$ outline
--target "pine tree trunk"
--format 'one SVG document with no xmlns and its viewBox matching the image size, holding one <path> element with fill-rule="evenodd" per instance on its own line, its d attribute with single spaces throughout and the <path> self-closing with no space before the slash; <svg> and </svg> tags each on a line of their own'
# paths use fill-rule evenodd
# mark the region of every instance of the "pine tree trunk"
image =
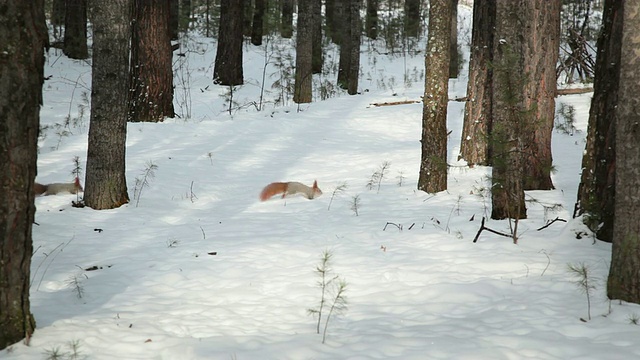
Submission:
<svg viewBox="0 0 640 360">
<path fill-rule="evenodd" d="M 63 49 L 64 54 L 73 59 L 88 59 L 87 32 L 87 0 L 66 0 L 65 23 L 65 31 Z"/>
<path fill-rule="evenodd" d="M 181 0 L 179 8 L 179 30 L 186 32 L 190 29 L 189 28 L 191 17 L 191 0 Z"/>
<path fill-rule="evenodd" d="M 45 24 L 43 1 L 5 0 L 2 7 L 3 14 L 0 23 L 0 37 L 5 50 L 0 61 L 0 71 L 2 75 L 0 83 L 0 189 L 2 196 L 0 207 L 0 350 L 25 338 L 27 345 L 36 325 L 30 307 L 29 297 L 31 257 L 33 252 L 32 227 L 35 212 L 33 187 L 36 174 L 37 145 L 40 107 L 42 103 L 42 87 L 44 75 L 44 48 L 48 43 L 48 36 Z"/>
<path fill-rule="evenodd" d="M 554 188 L 551 178 L 552 161 L 551 140 L 555 114 L 555 99 L 557 87 L 556 76 L 556 66 L 558 61 L 559 49 L 561 0 L 529 0 L 524 2 L 523 6 L 528 6 L 530 16 L 525 18 L 524 30 L 529 30 L 524 33 L 525 39 L 524 55 L 525 63 L 524 71 L 528 75 L 528 79 L 525 83 L 525 105 L 532 113 L 532 131 L 527 132 L 531 137 L 528 141 L 528 147 L 524 163 L 526 176 L 523 185 L 525 190 L 549 190 Z"/>
<path fill-rule="evenodd" d="M 313 0 L 298 0 L 298 14 L 297 25 L 296 48 L 295 86 L 293 100 L 297 103 L 308 103 L 312 101 L 312 40 L 313 18 L 312 14 L 313 8 Z"/>
<path fill-rule="evenodd" d="M 335 45 L 341 45 L 342 38 L 345 25 L 343 17 L 344 17 L 344 13 L 343 8 L 346 6 L 342 3 L 349 2 L 346 0 L 325 0 L 325 15 L 327 23 L 327 35 Z"/>
<path fill-rule="evenodd" d="M 179 37 L 180 10 L 179 0 L 169 0 L 169 24 L 170 40 L 177 40 Z"/>
<path fill-rule="evenodd" d="M 578 202 L 576 206 L 576 215 L 585 214 L 584 221 L 600 240 L 611 242 L 613 237 L 615 186 L 615 110 L 618 99 L 618 86 L 620 67 L 620 52 L 622 33 L 622 2 L 615 0 L 607 0 L 604 5 L 603 28 L 597 44 L 597 54 L 595 70 L 594 93 L 590 109 L 586 148 L 582 161 L 582 171 L 581 180 L 578 191 Z"/>
<path fill-rule="evenodd" d="M 251 38 L 253 29 L 253 14 L 254 8 L 253 10 L 252 0 L 237 0 L 243 2 L 242 21 L 242 32 L 244 36 Z M 222 7 L 221 9 L 221 17 L 222 15 Z"/>
<path fill-rule="evenodd" d="M 254 45 L 259 46 L 262 44 L 263 30 L 263 23 L 265 11 L 265 0 L 255 0 L 255 6 L 253 14 L 252 30 L 251 35 L 251 43 Z"/>
<path fill-rule="evenodd" d="M 378 31 L 378 0 L 367 0 L 366 5 L 367 3 L 366 14 L 366 36 L 373 40 L 377 39 Z"/>
<path fill-rule="evenodd" d="M 172 51 L 170 42 L 169 23 L 169 0 L 157 1 L 134 0 L 133 22 L 132 27 L 129 106 L 129 121 L 136 122 L 155 122 L 162 121 L 166 117 L 174 118 L 173 97 Z"/>
<path fill-rule="evenodd" d="M 420 27 L 420 21 L 421 17 L 420 8 L 420 0 L 405 0 L 405 35 L 408 37 L 412 37 L 417 38 L 419 33 Z"/>
<path fill-rule="evenodd" d="M 451 0 L 431 0 L 430 7 L 428 31 L 429 35 L 425 60 L 425 88 L 423 104 L 422 127 L 422 151 L 418 189 L 430 193 L 447 190 L 447 131 L 446 127 L 448 100 L 449 48 L 451 29 L 451 20 L 452 4 Z"/>
<path fill-rule="evenodd" d="M 341 19 L 344 26 L 340 36 L 340 56 L 337 83 L 339 87 L 347 90 L 348 94 L 353 95 L 357 93 L 359 69 L 360 41 L 361 40 L 359 11 L 360 3 L 358 0 L 350 0 L 344 2 L 341 6 L 340 10 L 342 14 Z"/>
<path fill-rule="evenodd" d="M 282 0 L 282 10 L 281 35 L 284 38 L 291 38 L 293 34 L 293 0 Z"/>
<path fill-rule="evenodd" d="M 458 13 L 457 8 L 458 4 L 458 0 L 451 0 L 452 4 L 451 24 L 450 43 L 450 47 L 449 78 L 457 78 L 459 73 L 460 59 L 460 55 L 458 51 L 458 26 L 457 17 Z"/>
<path fill-rule="evenodd" d="M 493 60 L 493 31 L 495 24 L 495 13 L 496 5 L 495 0 L 475 0 L 473 8 L 473 18 L 471 51 L 469 65 L 469 76 L 467 90 L 467 101 L 465 105 L 464 121 L 459 159 L 465 159 L 469 166 L 490 164 L 491 154 L 489 136 L 491 129 L 492 115 L 492 69 L 490 65 Z"/>
<path fill-rule="evenodd" d="M 640 43 L 637 39 L 640 28 L 640 3 L 636 1 L 627 1 L 624 5 L 619 87 L 618 98 L 618 106 L 615 113 L 616 120 L 616 187 L 615 210 L 611 267 L 607 283 L 607 294 L 609 298 L 640 304 L 640 139 L 640 99 L 638 95 L 640 91 L 640 56 Z"/>
<path fill-rule="evenodd" d="M 131 0 L 113 0 L 109 1 L 99 1 L 93 4 L 93 54 L 92 77 L 91 113 L 88 141 L 84 202 L 87 206 L 98 210 L 115 208 L 129 202 L 125 173 L 125 150 L 128 108 L 127 104 L 129 61 L 129 42 L 131 35 Z"/>
<path fill-rule="evenodd" d="M 530 124 L 530 112 L 526 105 L 523 92 L 528 80 L 524 73 L 525 63 L 524 55 L 525 42 L 521 20 L 533 15 L 529 13 L 531 9 L 524 4 L 525 0 L 516 2 L 509 0 L 496 0 L 496 15 L 495 38 L 501 40 L 494 43 L 493 60 L 493 95 L 491 143 L 493 147 L 492 170 L 492 219 L 526 219 L 526 207 L 524 201 L 524 153 L 526 148 L 525 135 Z"/>
<path fill-rule="evenodd" d="M 229 0 L 221 0 L 220 13 L 220 22 L 217 51 L 214 66 L 213 80 L 215 84 L 231 86 L 239 85 L 243 84 L 242 51 L 242 38 L 243 1 Z"/>
<path fill-rule="evenodd" d="M 322 72 L 323 62 L 322 39 L 322 23 L 321 4 L 321 0 L 313 0 L 312 5 L 312 74 L 318 74 Z"/>
</svg>

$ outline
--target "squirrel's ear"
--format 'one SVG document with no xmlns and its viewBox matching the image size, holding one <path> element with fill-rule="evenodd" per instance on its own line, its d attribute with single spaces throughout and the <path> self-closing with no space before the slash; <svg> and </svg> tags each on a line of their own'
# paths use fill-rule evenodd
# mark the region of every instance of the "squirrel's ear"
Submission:
<svg viewBox="0 0 640 360">
<path fill-rule="evenodd" d="M 314 180 L 313 187 L 316 188 L 318 187 L 317 182 L 317 180 Z"/>
</svg>

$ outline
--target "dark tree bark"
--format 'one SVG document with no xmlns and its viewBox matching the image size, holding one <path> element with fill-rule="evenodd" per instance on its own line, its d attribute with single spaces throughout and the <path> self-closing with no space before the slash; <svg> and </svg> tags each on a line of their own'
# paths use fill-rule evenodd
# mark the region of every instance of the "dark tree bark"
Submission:
<svg viewBox="0 0 640 360">
<path fill-rule="evenodd" d="M 417 38 L 419 33 L 420 27 L 420 21 L 421 17 L 420 8 L 420 0 L 405 0 L 405 35 L 408 37 L 413 37 Z"/>
<path fill-rule="evenodd" d="M 524 18 L 523 28 L 530 31 L 524 33 L 525 39 L 524 53 L 525 65 L 524 71 L 528 78 L 524 87 L 526 106 L 532 114 L 532 130 L 527 132 L 530 136 L 527 147 L 524 173 L 526 174 L 523 185 L 525 190 L 549 190 L 554 188 L 551 178 L 552 161 L 551 142 L 555 113 L 555 98 L 557 89 L 556 72 L 559 52 L 561 0 L 537 0 L 535 1 L 526 1 L 521 5 L 530 7 L 529 17 Z"/>
<path fill-rule="evenodd" d="M 450 41 L 450 51 L 449 74 L 449 78 L 457 78 L 459 73 L 460 61 L 460 56 L 458 50 L 458 26 L 457 17 L 458 13 L 457 8 L 458 4 L 458 0 L 451 0 L 452 4 L 451 24 Z"/>
<path fill-rule="evenodd" d="M 191 17 L 191 0 L 180 0 L 179 12 L 180 16 L 179 21 L 179 30 L 186 32 L 190 29 L 189 28 Z"/>
<path fill-rule="evenodd" d="M 131 35 L 131 0 L 112 0 L 110 1 L 98 1 L 93 4 L 93 56 L 92 73 L 91 116 L 89 129 L 84 200 L 85 204 L 94 209 L 112 209 L 129 202 L 125 173 L 125 150 L 128 110 L 127 105 L 130 39 Z"/>
<path fill-rule="evenodd" d="M 244 36 L 250 37 L 252 36 L 253 22 L 253 7 L 252 0 L 238 0 L 243 3 L 242 20 L 242 31 Z"/>
<path fill-rule="evenodd" d="M 297 25 L 296 48 L 296 59 L 295 80 L 294 95 L 293 100 L 297 103 L 308 103 L 312 101 L 312 57 L 313 5 L 313 0 L 298 0 L 298 14 Z"/>
<path fill-rule="evenodd" d="M 179 36 L 180 11 L 179 0 L 169 0 L 169 24 L 170 40 L 177 40 Z"/>
<path fill-rule="evenodd" d="M 582 171 L 581 180 L 578 190 L 578 202 L 576 206 L 576 215 L 585 214 L 584 219 L 585 224 L 595 233 L 598 239 L 608 242 L 612 241 L 615 210 L 614 204 L 615 198 L 615 110 L 618 100 L 618 83 L 620 75 L 620 57 L 622 33 L 622 2 L 615 0 L 607 0 L 604 5 L 603 28 L 597 43 L 597 53 L 595 69 L 594 92 L 590 109 L 586 148 L 582 161 Z"/>
<path fill-rule="evenodd" d="M 293 34 L 293 0 L 282 0 L 282 18 L 281 27 L 280 31 L 283 38 L 291 38 Z"/>
<path fill-rule="evenodd" d="M 492 109 L 493 125 L 491 139 L 493 148 L 492 171 L 492 219 L 526 219 L 523 182 L 524 176 L 524 153 L 526 146 L 525 135 L 531 122 L 523 90 L 526 86 L 524 50 L 525 46 L 525 35 L 521 20 L 532 16 L 531 9 L 520 1 L 516 2 L 509 0 L 496 0 L 496 15 L 495 38 L 501 40 L 494 43 L 493 71 L 493 105 Z"/>
<path fill-rule="evenodd" d="M 313 0 L 312 3 L 312 62 L 312 73 L 317 74 L 322 73 L 323 62 L 322 39 L 322 23 L 321 4 L 321 0 Z"/>
<path fill-rule="evenodd" d="M 39 127 L 39 113 L 42 102 L 42 87 L 44 75 L 44 47 L 48 44 L 43 1 L 5 0 L 0 15 L 0 34 L 3 50 L 0 59 L 0 192 L 2 196 L 0 203 L 0 350 L 23 339 L 28 343 L 36 325 L 30 310 L 29 294 L 31 257 L 33 252 L 32 227 L 35 212 L 33 187 L 36 174 L 37 142 Z"/>
<path fill-rule="evenodd" d="M 262 44 L 263 30 L 264 17 L 265 11 L 265 0 L 255 0 L 255 6 L 253 14 L 252 30 L 251 35 L 251 44 L 258 46 Z"/>
<path fill-rule="evenodd" d="M 63 53 L 70 58 L 75 59 L 88 59 L 87 32 L 87 0 L 66 0 L 65 23 L 65 31 L 63 49 Z"/>
<path fill-rule="evenodd" d="M 451 29 L 451 20 L 452 4 L 451 0 L 430 0 L 430 6 L 428 32 L 429 33 L 425 63 L 426 72 L 425 77 L 425 86 L 422 121 L 422 135 L 421 139 L 422 149 L 418 189 L 430 193 L 447 190 L 447 131 L 446 127 L 448 100 L 449 48 Z"/>
<path fill-rule="evenodd" d="M 65 19 L 66 0 L 52 0 L 52 6 L 51 21 L 52 25 L 57 26 L 63 26 Z"/>
<path fill-rule="evenodd" d="M 640 44 L 637 38 L 640 28 L 640 4 L 636 1 L 629 1 L 624 4 L 620 70 L 618 97 L 618 106 L 615 113 L 616 129 L 616 181 L 615 214 L 613 234 L 612 257 L 607 286 L 607 294 L 609 298 L 640 304 L 640 139 L 640 99 L 638 95 L 640 91 L 640 57 Z"/>
<path fill-rule="evenodd" d="M 325 0 L 325 11 L 327 35 L 331 40 L 335 44 L 340 45 L 343 37 L 342 31 L 343 32 L 345 27 L 344 18 L 344 12 L 343 10 L 345 7 L 344 3 L 348 3 L 348 0 Z"/>
<path fill-rule="evenodd" d="M 357 94 L 359 69 L 360 43 L 361 35 L 360 16 L 359 18 L 360 0 L 350 0 L 344 2 L 342 10 L 343 14 L 342 20 L 345 25 L 341 38 L 339 67 L 337 83 L 342 88 L 347 90 L 348 94 L 353 95 Z"/>
<path fill-rule="evenodd" d="M 221 0 L 220 15 L 220 24 L 217 51 L 214 66 L 213 80 L 215 84 L 233 86 L 243 84 L 242 51 L 242 26 L 243 2 L 232 0 Z"/>
<path fill-rule="evenodd" d="M 489 165 L 491 157 L 491 147 L 489 137 L 491 131 L 492 113 L 492 69 L 491 64 L 493 60 L 493 41 L 495 22 L 495 0 L 475 0 L 473 8 L 473 18 L 471 51 L 469 65 L 469 76 L 467 90 L 467 100 L 465 108 L 461 147 L 459 158 L 466 160 L 469 166 L 480 165 Z"/>
<path fill-rule="evenodd" d="M 156 1 L 134 0 L 131 46 L 131 54 L 129 104 L 129 121 L 136 122 L 156 122 L 161 121 L 166 117 L 174 117 L 173 94 L 172 53 L 169 30 L 169 0 Z"/>
<path fill-rule="evenodd" d="M 377 39 L 378 31 L 378 9 L 379 3 L 378 5 L 379 0 L 367 0 L 366 3 L 367 4 L 366 11 L 366 19 L 365 24 L 367 37 L 374 40 Z"/>
</svg>

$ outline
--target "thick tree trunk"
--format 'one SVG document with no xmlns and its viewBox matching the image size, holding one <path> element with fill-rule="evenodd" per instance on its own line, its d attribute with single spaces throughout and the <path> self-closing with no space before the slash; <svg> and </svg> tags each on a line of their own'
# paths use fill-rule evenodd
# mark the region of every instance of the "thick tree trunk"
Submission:
<svg viewBox="0 0 640 360">
<path fill-rule="evenodd" d="M 88 59 L 87 32 L 87 0 L 66 0 L 65 23 L 65 31 L 63 49 L 64 54 L 73 59 Z"/>
<path fill-rule="evenodd" d="M 615 186 L 615 110 L 618 99 L 618 83 L 620 75 L 620 58 L 622 31 L 622 2 L 615 0 L 607 0 L 604 7 L 603 28 L 597 44 L 597 54 L 595 70 L 594 93 L 590 109 L 586 148 L 582 161 L 582 171 L 581 180 L 578 191 L 578 202 L 576 206 L 576 215 L 585 214 L 584 221 L 600 240 L 611 242 L 613 237 Z"/>
<path fill-rule="evenodd" d="M 365 25 L 366 29 L 366 36 L 373 40 L 377 39 L 378 31 L 378 0 L 367 0 L 366 17 Z"/>
<path fill-rule="evenodd" d="M 281 27 L 280 31 L 283 38 L 291 38 L 293 34 L 293 0 L 282 0 L 282 18 Z"/>
<path fill-rule="evenodd" d="M 343 37 L 343 32 L 345 27 L 344 16 L 344 11 L 345 5 L 343 4 L 349 2 L 346 0 L 325 0 L 325 15 L 327 23 L 327 35 L 331 40 L 335 44 L 340 45 Z"/>
<path fill-rule="evenodd" d="M 177 40 L 179 36 L 180 11 L 179 0 L 169 0 L 169 24 L 170 40 Z"/>
<path fill-rule="evenodd" d="M 523 182 L 524 176 L 524 153 L 527 147 L 525 135 L 531 122 L 523 91 L 528 80 L 524 71 L 525 34 L 520 20 L 533 16 L 528 12 L 532 10 L 520 1 L 517 4 L 510 0 L 496 0 L 496 15 L 495 38 L 501 40 L 494 43 L 493 67 L 493 95 L 491 143 L 493 147 L 492 172 L 492 219 L 503 219 L 507 218 L 518 219 L 526 218 Z"/>
<path fill-rule="evenodd" d="M 0 350 L 25 338 L 27 343 L 35 328 L 35 320 L 30 311 L 29 291 L 30 287 L 30 268 L 33 249 L 32 238 L 32 225 L 35 213 L 33 185 L 36 174 L 37 142 L 39 127 L 39 113 L 42 102 L 42 90 L 44 66 L 44 48 L 47 43 L 43 1 L 8 0 L 3 2 L 3 14 L 0 18 L 0 37 L 5 50 L 0 58 L 0 192 L 2 196 L 0 203 Z"/>
<path fill-rule="evenodd" d="M 253 22 L 253 14 L 254 8 L 253 10 L 252 0 L 237 0 L 243 2 L 242 19 L 242 31 L 243 35 L 250 38 L 252 36 Z M 221 11 L 222 13 L 222 8 Z"/>
<path fill-rule="evenodd" d="M 342 88 L 347 90 L 348 94 L 353 95 L 357 93 L 359 69 L 360 43 L 361 38 L 360 25 L 360 19 L 359 14 L 360 4 L 359 0 L 349 0 L 344 3 L 341 8 L 342 14 L 342 20 L 344 28 L 341 37 L 339 66 L 337 84 Z"/>
<path fill-rule="evenodd" d="M 255 6 L 253 14 L 252 28 L 251 37 L 251 44 L 258 46 L 262 44 L 263 30 L 263 26 L 265 10 L 265 0 L 255 0 Z"/>
<path fill-rule="evenodd" d="M 524 190 L 546 190 L 553 189 L 553 184 L 551 178 L 552 163 L 551 140 L 555 114 L 555 99 L 557 86 L 556 77 L 556 68 L 559 51 L 561 0 L 532 0 L 524 1 L 523 6 L 530 6 L 529 17 L 524 18 L 523 28 L 527 30 L 525 34 L 524 58 L 525 62 L 524 72 L 528 78 L 525 84 L 525 106 L 532 114 L 532 131 L 527 131 L 531 138 L 528 142 L 529 149 L 526 151 Z"/>
<path fill-rule="evenodd" d="M 420 21 L 421 17 L 420 8 L 420 0 L 405 0 L 405 35 L 408 37 L 413 37 L 417 38 L 419 33 L 420 27 Z"/>
<path fill-rule="evenodd" d="M 448 102 L 449 46 L 450 41 L 452 4 L 451 0 L 431 0 L 430 6 L 427 50 L 425 60 L 425 88 L 423 104 L 422 127 L 422 135 L 421 139 L 422 149 L 418 189 L 430 193 L 442 191 L 447 189 L 447 131 L 446 126 Z"/>
<path fill-rule="evenodd" d="M 109 1 L 98 1 L 93 6 L 93 48 L 91 114 L 88 141 L 86 179 L 84 201 L 87 206 L 97 210 L 115 208 L 129 202 L 125 173 L 125 149 L 128 109 L 127 102 L 129 62 L 129 42 L 131 35 L 131 0 L 113 0 Z"/>
<path fill-rule="evenodd" d="M 627 1 L 624 5 L 618 104 L 615 115 L 616 119 L 616 190 L 612 256 L 610 271 L 607 283 L 607 294 L 610 299 L 616 299 L 640 304 L 640 139 L 640 99 L 638 95 L 640 91 L 640 56 L 640 44 L 637 37 L 640 30 L 640 3 L 636 1 Z"/>
<path fill-rule="evenodd" d="M 493 33 L 495 25 L 495 13 L 496 5 L 495 0 L 477 0 L 474 2 L 473 13 L 472 40 L 469 67 L 469 76 L 467 90 L 467 100 L 465 108 L 461 147 L 459 158 L 466 160 L 469 166 L 480 165 L 489 165 L 491 157 L 491 147 L 489 137 L 491 131 L 492 113 L 492 68 L 491 64 L 493 60 Z"/>
<path fill-rule="evenodd" d="M 217 51 L 214 66 L 213 80 L 215 84 L 231 86 L 239 85 L 243 84 L 242 51 L 242 38 L 243 1 L 229 0 L 221 0 L 220 13 L 220 22 Z"/>
<path fill-rule="evenodd" d="M 308 103 L 312 101 L 312 42 L 313 20 L 312 12 L 313 10 L 313 0 L 298 0 L 298 16 L 297 25 L 296 48 L 295 86 L 293 100 L 297 103 Z"/>
<path fill-rule="evenodd" d="M 161 121 L 166 117 L 174 117 L 173 96 L 172 50 L 170 41 L 169 24 L 169 0 L 158 1 L 134 0 L 133 22 L 132 27 L 129 108 L 129 121 L 136 122 L 156 122 Z"/>
</svg>

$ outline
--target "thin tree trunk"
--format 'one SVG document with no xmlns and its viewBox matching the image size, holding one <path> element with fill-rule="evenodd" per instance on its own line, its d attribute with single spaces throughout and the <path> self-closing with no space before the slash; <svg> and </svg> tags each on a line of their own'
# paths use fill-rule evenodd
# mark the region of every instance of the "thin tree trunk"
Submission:
<svg viewBox="0 0 640 360">
<path fill-rule="evenodd" d="M 170 40 L 177 40 L 179 36 L 180 11 L 179 0 L 169 0 L 169 26 Z"/>
<path fill-rule="evenodd" d="M 493 39 L 496 5 L 495 0 L 475 0 L 473 8 L 473 19 L 471 51 L 469 65 L 469 76 L 467 88 L 467 101 L 465 105 L 464 121 L 459 159 L 465 159 L 469 166 L 480 165 L 489 165 L 491 157 L 491 144 L 488 137 L 491 131 L 492 113 L 492 83 Z"/>
<path fill-rule="evenodd" d="M 586 149 L 582 161 L 582 171 L 580 184 L 578 190 L 578 202 L 576 206 L 576 215 L 585 214 L 584 221 L 600 240 L 611 242 L 613 237 L 613 227 L 615 211 L 614 205 L 615 195 L 615 110 L 618 100 L 618 83 L 620 75 L 620 58 L 622 31 L 622 2 L 615 0 L 606 0 L 603 17 L 603 29 L 598 40 L 595 71 L 594 92 L 590 110 Z"/>
<path fill-rule="evenodd" d="M 637 38 L 640 27 L 640 3 L 636 1 L 627 1 L 624 5 L 620 71 L 618 103 L 615 114 L 616 120 L 616 187 L 615 210 L 611 266 L 607 283 L 607 294 L 609 298 L 640 304 L 640 139 L 640 97 L 640 75 L 637 71 L 640 67 L 640 43 Z"/>
<path fill-rule="evenodd" d="M 405 35 L 408 37 L 412 37 L 417 38 L 419 33 L 421 16 L 420 11 L 420 0 L 405 0 Z"/>
<path fill-rule="evenodd" d="M 451 24 L 450 43 L 450 51 L 449 74 L 449 78 L 457 78 L 459 73 L 460 61 L 460 55 L 458 51 L 458 26 L 457 17 L 458 13 L 457 8 L 458 4 L 458 0 L 451 0 L 452 4 Z"/>
<path fill-rule="evenodd" d="M 430 5 L 429 24 L 428 29 L 429 35 L 425 60 L 425 86 L 422 121 L 422 151 L 418 189 L 430 193 L 447 190 L 447 131 L 446 126 L 448 101 L 449 46 L 451 29 L 451 18 L 452 4 L 451 0 L 431 0 Z"/>
<path fill-rule="evenodd" d="M 27 345 L 36 325 L 35 320 L 31 312 L 29 299 L 31 256 L 33 252 L 32 227 L 35 212 L 33 187 L 36 174 L 37 145 L 40 107 L 42 103 L 42 87 L 44 76 L 44 47 L 49 44 L 45 22 L 43 1 L 5 0 L 2 7 L 4 20 L 0 22 L 0 36 L 3 48 L 12 50 L 3 52 L 0 67 L 2 78 L 0 82 L 0 153 L 0 191 L 2 198 L 0 207 L 0 351 L 24 338 Z"/>
<path fill-rule="evenodd" d="M 366 33 L 369 38 L 373 40 L 377 39 L 378 31 L 378 0 L 367 0 L 366 5 L 367 3 L 366 14 Z"/>
<path fill-rule="evenodd" d="M 293 0 L 282 0 L 282 12 L 281 33 L 282 38 L 291 38 L 293 34 Z"/>
<path fill-rule="evenodd" d="M 94 209 L 112 209 L 129 202 L 125 173 L 125 150 L 128 110 L 127 106 L 130 39 L 131 35 L 131 0 L 112 0 L 107 2 L 99 1 L 93 5 L 93 47 L 91 115 L 88 140 L 86 180 L 84 198 L 85 204 Z"/>
<path fill-rule="evenodd" d="M 312 73 L 317 74 L 322 72 L 323 62 L 322 39 L 322 23 L 321 4 L 321 0 L 313 0 L 312 3 Z"/>
</svg>

